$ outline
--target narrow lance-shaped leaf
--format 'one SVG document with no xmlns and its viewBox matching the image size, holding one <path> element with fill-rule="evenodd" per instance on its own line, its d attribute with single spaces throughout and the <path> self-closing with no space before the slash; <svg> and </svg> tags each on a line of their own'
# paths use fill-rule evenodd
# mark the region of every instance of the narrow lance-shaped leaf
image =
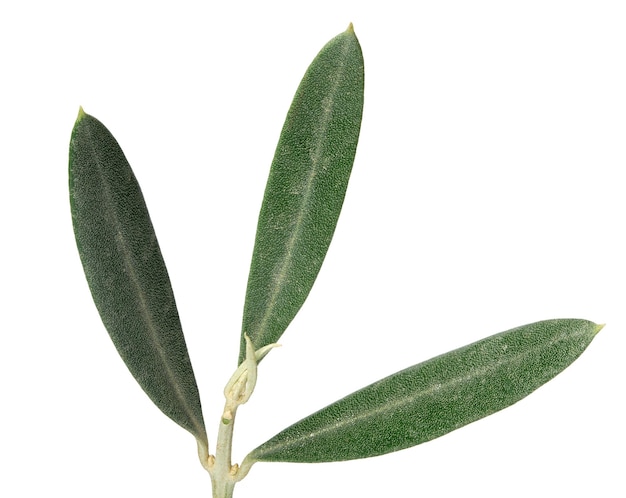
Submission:
<svg viewBox="0 0 626 498">
<path fill-rule="evenodd" d="M 364 74 L 363 59 L 359 44 L 351 25 L 347 30 L 330 41 L 312 62 L 300 84 L 286 118 L 272 164 L 260 213 L 244 308 L 240 356 L 240 363 L 245 355 L 244 333 L 248 335 L 257 349 L 277 341 L 303 304 L 317 276 L 328 249 L 341 209 L 356 151 L 363 108 Z"/>
<path fill-rule="evenodd" d="M 104 125 L 81 109 L 71 136 L 69 159 L 69 184 L 72 218 L 76 241 L 86 277 L 97 309 L 119 353 L 140 385 L 157 406 L 169 417 L 195 436 L 201 449 L 206 449 L 208 445 L 197 387 L 181 326 L 169 278 L 139 185 L 118 143 Z"/>
<path fill-rule="evenodd" d="M 399 450 L 431 440 L 511 405 L 523 398 L 562 371 L 582 353 L 602 327 L 586 320 L 560 319 L 540 322 L 512 329 L 434 358 L 387 377 L 334 403 L 289 427 L 251 452 L 246 461 L 328 462 L 369 457 Z"/>
</svg>

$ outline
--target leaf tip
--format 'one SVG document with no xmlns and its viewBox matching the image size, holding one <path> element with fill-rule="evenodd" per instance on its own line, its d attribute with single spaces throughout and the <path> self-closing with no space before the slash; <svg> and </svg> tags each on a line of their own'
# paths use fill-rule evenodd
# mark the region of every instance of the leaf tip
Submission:
<svg viewBox="0 0 626 498">
<path fill-rule="evenodd" d="M 76 119 L 76 123 L 80 122 L 86 114 L 83 109 L 82 106 L 79 106 L 79 110 L 78 115 Z"/>
<path fill-rule="evenodd" d="M 605 326 L 605 324 L 596 324 L 594 332 L 594 338 Z"/>
<path fill-rule="evenodd" d="M 354 27 L 352 22 L 350 22 L 348 27 L 346 31 L 349 33 L 354 33 Z"/>
</svg>

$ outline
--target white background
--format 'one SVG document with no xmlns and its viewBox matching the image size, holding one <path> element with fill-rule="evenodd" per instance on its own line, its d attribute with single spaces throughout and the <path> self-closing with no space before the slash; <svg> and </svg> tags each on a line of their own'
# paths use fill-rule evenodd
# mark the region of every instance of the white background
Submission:
<svg viewBox="0 0 626 498">
<path fill-rule="evenodd" d="M 59 2 L 3 2 L 0 10 L 0 207 L 2 230 L 0 381 L 0 495 L 8 497 L 210 496 L 210 480 L 197 461 L 193 438 L 160 413 L 140 390 L 117 355 L 93 306 L 73 240 L 67 190 L 67 149 L 79 105 L 106 124 L 120 142 L 141 183 L 168 267 L 201 393 L 212 446 L 222 402 L 221 390 L 236 363 L 242 305 L 258 210 L 277 138 L 291 98 L 308 64 L 326 42 L 353 22 L 366 59 L 366 97 L 360 144 L 341 218 L 324 266 L 308 301 L 280 341 L 284 345 L 263 362 L 256 394 L 239 412 L 234 453 L 236 460 L 287 425 L 354 390 L 395 371 L 499 331 L 547 318 L 578 317 L 608 324 L 581 358 L 561 375 L 515 406 L 422 446 L 378 458 L 335 464 L 257 464 L 235 491 L 237 497 L 423 496 L 427 497 L 624 496 L 624 368 L 626 316 L 626 177 L 626 6 L 621 1 L 468 1 L 162 2 Z"/>
</svg>

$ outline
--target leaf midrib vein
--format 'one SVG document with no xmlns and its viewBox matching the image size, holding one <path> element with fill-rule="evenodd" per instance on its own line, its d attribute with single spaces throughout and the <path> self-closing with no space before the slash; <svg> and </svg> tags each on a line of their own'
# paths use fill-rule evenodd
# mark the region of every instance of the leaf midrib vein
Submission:
<svg viewBox="0 0 626 498">
<path fill-rule="evenodd" d="M 384 403 L 371 410 L 363 411 L 351 417 L 345 417 L 334 423 L 305 434 L 298 438 L 282 441 L 274 447 L 273 452 L 284 450 L 290 447 L 298 446 L 302 440 L 316 438 L 327 433 L 336 432 L 346 427 L 357 425 L 362 420 L 370 418 L 380 420 L 382 414 L 395 412 L 406 406 L 414 403 L 420 398 L 425 397 L 438 390 L 447 391 L 457 385 L 485 375 L 491 371 L 497 370 L 504 364 L 510 365 L 519 364 L 527 357 L 534 355 L 539 350 L 548 347 L 560 340 L 560 336 L 556 336 L 549 343 L 540 344 L 511 356 L 493 363 L 453 377 L 444 382 L 431 385 L 426 389 L 417 391 L 408 396 Z"/>
<path fill-rule="evenodd" d="M 197 434 L 202 434 L 204 430 L 194 416 L 194 412 L 190 407 L 179 385 L 176 381 L 176 377 L 159 339 L 158 328 L 149 312 L 146 297 L 133 264 L 132 253 L 123 234 L 123 226 L 118 215 L 113 196 L 108 183 L 105 179 L 103 174 L 104 164 L 94 144 L 92 145 L 93 155 L 96 159 L 98 164 L 97 168 L 107 206 L 113 206 L 108 210 L 116 235 L 115 239 L 116 245 L 122 256 L 127 275 L 138 296 L 140 304 L 140 311 L 143 318 L 143 322 L 147 324 L 147 328 L 151 342 L 165 371 L 168 382 L 173 389 L 176 397 L 181 403 L 189 418 L 196 427 Z M 93 136 L 90 143 L 94 143 Z M 91 130 L 89 130 L 90 137 L 92 135 Z"/>
<path fill-rule="evenodd" d="M 337 90 L 346 69 L 346 64 L 340 64 L 340 68 L 335 74 L 334 83 L 329 93 L 329 103 L 324 108 L 322 117 L 312 134 L 318 138 L 313 152 L 310 156 L 312 165 L 307 176 L 298 212 L 294 224 L 294 228 L 285 245 L 285 254 L 274 273 L 274 281 L 265 311 L 259 323 L 258 328 L 262 337 L 267 331 L 268 322 L 273 315 L 280 295 L 286 284 L 288 272 L 293 263 L 294 257 L 294 249 L 301 236 L 305 223 L 306 208 L 311 201 L 314 180 L 320 168 L 325 135 L 331 120 L 332 113 L 336 100 Z M 345 44 L 342 54 L 342 61 L 350 49 L 349 44 Z"/>
</svg>

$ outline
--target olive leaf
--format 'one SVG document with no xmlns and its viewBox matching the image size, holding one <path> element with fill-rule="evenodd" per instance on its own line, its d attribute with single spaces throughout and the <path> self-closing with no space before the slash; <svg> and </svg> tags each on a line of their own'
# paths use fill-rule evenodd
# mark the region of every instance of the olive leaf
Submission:
<svg viewBox="0 0 626 498">
<path fill-rule="evenodd" d="M 157 406 L 169 417 L 196 437 L 200 451 L 207 450 L 208 444 L 198 391 L 181 326 L 169 278 L 140 187 L 118 143 L 104 125 L 81 109 L 71 136 L 69 159 L 69 185 L 72 219 L 77 246 L 92 296 L 104 324 L 120 355 L 139 384 Z"/>
<path fill-rule="evenodd" d="M 258 461 L 323 462 L 364 458 L 399 450 L 431 440 L 509 406 L 523 398 L 565 369 L 582 353 L 602 327 L 586 320 L 572 319 L 558 319 L 534 323 L 497 334 L 403 370 L 345 397 L 289 427 L 255 449 L 246 457 L 247 463 Z"/>
<path fill-rule="evenodd" d="M 245 333 L 257 349 L 277 341 L 305 301 L 317 276 L 332 238 L 343 202 L 357 147 L 363 107 L 364 69 L 361 49 L 351 24 L 348 29 L 327 43 L 310 65 L 299 86 L 287 115 L 274 156 L 259 217 L 244 306 L 239 363 L 245 358 Z"/>
</svg>

